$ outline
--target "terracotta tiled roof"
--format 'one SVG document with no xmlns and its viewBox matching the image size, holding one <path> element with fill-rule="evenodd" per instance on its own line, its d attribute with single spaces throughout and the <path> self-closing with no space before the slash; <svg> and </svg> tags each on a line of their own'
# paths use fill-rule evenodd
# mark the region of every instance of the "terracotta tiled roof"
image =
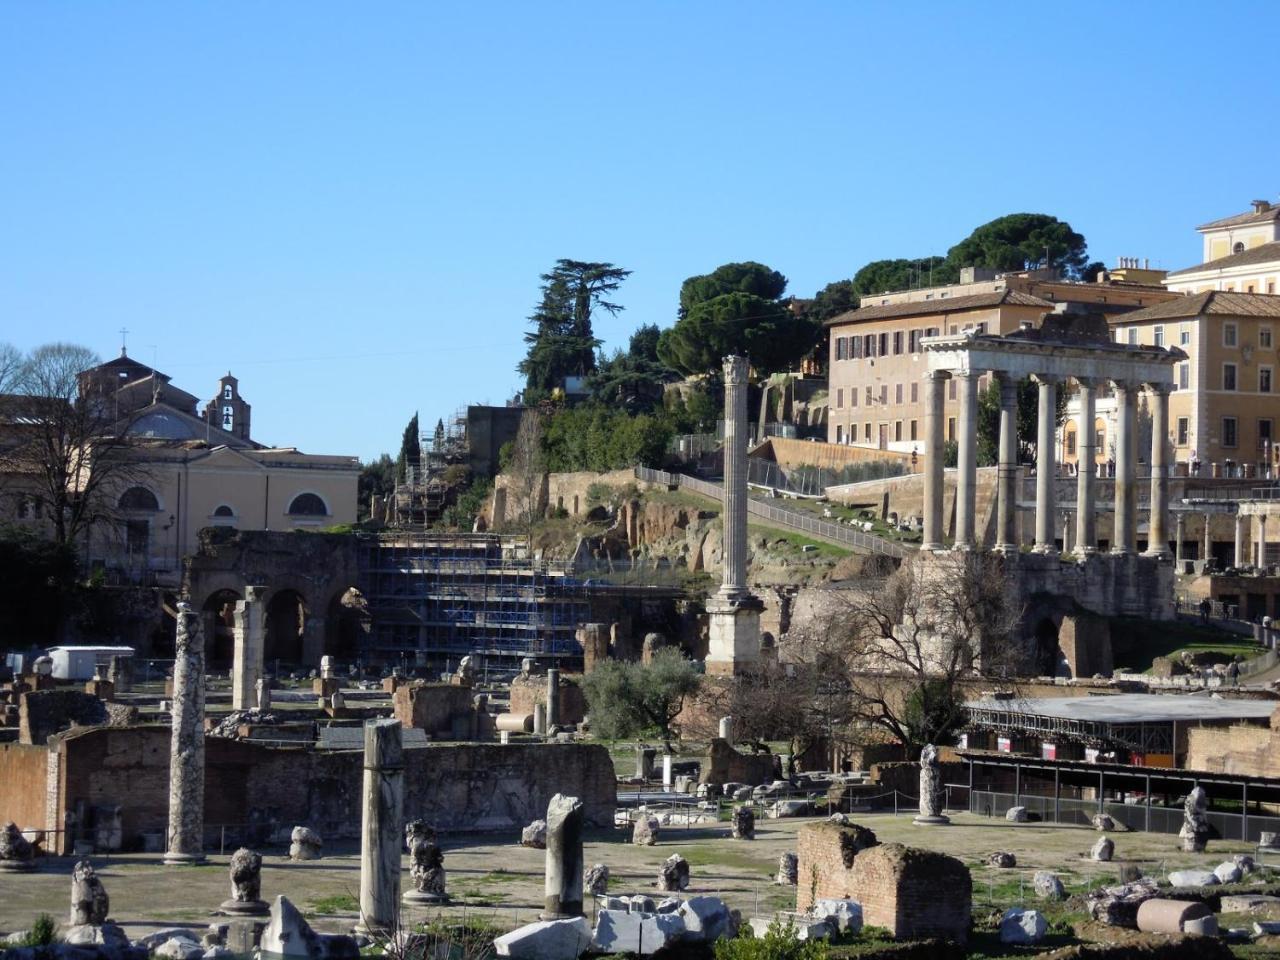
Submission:
<svg viewBox="0 0 1280 960">
<path fill-rule="evenodd" d="M 930 315 L 944 313 L 955 313 L 1006 305 L 1039 307 L 1050 311 L 1055 305 L 1049 301 L 1016 291 L 1004 291 L 920 301 L 867 306 L 835 316 L 826 322 L 826 326 L 832 326 L 901 317 Z"/>
<path fill-rule="evenodd" d="M 1233 254 L 1191 267 L 1169 273 L 1166 277 L 1174 277 L 1214 269 L 1220 269 L 1257 264 L 1280 260 L 1280 241 L 1258 245 L 1237 254 Z"/>
<path fill-rule="evenodd" d="M 1280 204 L 1272 204 L 1263 210 L 1254 210 L 1213 221 L 1200 225 L 1196 230 L 1201 231 L 1226 228 L 1254 223 L 1270 222 L 1280 218 Z"/>
<path fill-rule="evenodd" d="M 1238 317 L 1280 317 L 1280 295 L 1216 291 L 1211 291 L 1182 297 L 1111 318 L 1111 323 L 1124 326 L 1155 320 L 1197 317 L 1203 315 L 1216 315 Z"/>
</svg>

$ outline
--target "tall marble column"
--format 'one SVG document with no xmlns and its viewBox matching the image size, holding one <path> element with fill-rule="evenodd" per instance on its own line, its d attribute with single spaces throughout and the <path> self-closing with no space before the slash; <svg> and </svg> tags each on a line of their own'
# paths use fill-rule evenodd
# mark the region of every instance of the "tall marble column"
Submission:
<svg viewBox="0 0 1280 960">
<path fill-rule="evenodd" d="M 1148 543 L 1146 555 L 1161 558 L 1168 558 L 1168 479 L 1170 456 L 1168 429 L 1168 410 L 1169 386 L 1162 384 L 1157 384 L 1150 387 L 1151 431 L 1151 482 Z"/>
<path fill-rule="evenodd" d="M 546 695 L 547 699 L 546 722 L 548 728 L 557 726 L 560 722 L 559 695 L 559 679 L 560 673 L 557 668 L 549 668 L 547 672 L 547 684 Z"/>
<path fill-rule="evenodd" d="M 404 768 L 401 723 L 394 719 L 369 720 L 364 724 L 363 799 L 360 892 L 360 920 L 356 928 L 360 933 L 389 932 L 397 929 L 401 882 L 400 878 L 404 781 Z"/>
<path fill-rule="evenodd" d="M 978 374 L 973 371 L 958 371 L 953 374 L 957 381 L 958 412 L 957 431 L 958 450 L 957 471 L 956 530 L 955 549 L 972 549 L 976 547 L 977 413 L 977 386 Z"/>
<path fill-rule="evenodd" d="M 1247 561 L 1247 556 L 1245 550 L 1246 517 L 1238 512 L 1235 517 L 1234 530 L 1234 544 L 1233 565 L 1238 568 L 1245 566 Z"/>
<path fill-rule="evenodd" d="M 1005 374 L 1000 376 L 1000 409 L 999 416 L 997 486 L 997 522 L 996 551 L 1008 554 L 1016 554 L 1019 549 L 1017 533 L 1017 482 L 1018 460 L 1017 415 L 1017 382 L 1012 376 Z"/>
<path fill-rule="evenodd" d="M 1129 384 L 1118 381 L 1114 383 L 1118 417 L 1115 463 L 1114 534 L 1111 552 L 1118 554 L 1133 553 L 1136 548 L 1136 493 L 1135 478 L 1136 442 L 1136 390 Z"/>
<path fill-rule="evenodd" d="M 1258 514 L 1258 543 L 1256 551 L 1257 557 L 1256 565 L 1260 568 L 1266 566 L 1266 536 L 1267 514 Z"/>
<path fill-rule="evenodd" d="M 1175 520 L 1175 560 L 1180 572 L 1184 559 L 1185 521 L 1185 515 L 1181 512 L 1177 512 Z"/>
<path fill-rule="evenodd" d="M 1203 544 L 1203 559 L 1208 560 L 1212 555 L 1212 547 L 1211 514 L 1205 512 L 1204 517 Z"/>
<path fill-rule="evenodd" d="M 1055 444 L 1056 408 L 1056 381 L 1049 377 L 1037 376 L 1038 391 L 1036 503 L 1036 537 L 1034 552 L 1045 554 L 1056 554 L 1054 521 L 1055 515 L 1055 495 L 1056 467 Z"/>
<path fill-rule="evenodd" d="M 944 477 L 944 429 L 945 425 L 943 385 L 947 375 L 941 371 L 929 371 L 924 378 L 925 431 L 924 442 L 925 468 L 923 480 L 923 535 L 922 550 L 942 550 L 944 545 L 943 521 Z"/>
<path fill-rule="evenodd" d="M 1096 382 L 1088 379 L 1078 379 L 1078 401 L 1080 410 L 1077 428 L 1077 500 L 1075 553 L 1082 557 L 1096 552 L 1096 520 L 1094 508 L 1094 483 L 1096 475 L 1097 435 L 1095 427 L 1095 413 Z"/>
<path fill-rule="evenodd" d="M 234 620 L 234 645 L 232 679 L 232 708 L 237 711 L 253 709 L 256 705 L 256 685 L 263 672 L 264 640 L 263 602 L 264 588 L 259 586 L 247 586 L 244 600 L 235 603 Z"/>
<path fill-rule="evenodd" d="M 583 840 L 584 812 L 582 802 L 577 797 L 555 794 L 548 805 L 545 862 L 544 911 L 540 919 L 549 920 L 583 916 Z"/>
<path fill-rule="evenodd" d="M 175 647 L 169 788 L 169 819 L 165 864 L 180 865 L 203 862 L 205 858 L 203 849 L 205 757 L 204 729 L 205 697 L 204 642 L 199 615 L 186 600 L 178 603 Z"/>
</svg>

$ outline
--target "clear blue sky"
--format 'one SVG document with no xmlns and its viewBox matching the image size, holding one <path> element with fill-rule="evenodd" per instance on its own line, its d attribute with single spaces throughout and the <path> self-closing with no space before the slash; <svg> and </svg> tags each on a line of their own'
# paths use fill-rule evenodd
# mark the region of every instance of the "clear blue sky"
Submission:
<svg viewBox="0 0 1280 960">
<path fill-rule="evenodd" d="M 618 295 L 627 311 L 596 328 L 611 350 L 642 322 L 671 323 L 681 280 L 731 260 L 756 259 L 784 272 L 802 297 L 878 258 L 942 253 L 978 224 L 1011 211 L 1049 212 L 1086 235 L 1095 260 L 1135 255 L 1172 269 L 1199 261 L 1196 224 L 1280 195 L 1280 93 L 1271 46 L 1280 25 L 1280 4 L 605 3 L 66 3 L 11 0 L 0 7 L 0 336 L 25 349 L 58 338 L 113 356 L 126 326 L 131 353 L 203 398 L 228 367 L 240 378 L 259 440 L 363 457 L 397 449 L 403 425 L 416 408 L 426 424 L 468 402 L 503 402 L 520 384 L 514 371 L 541 274 L 559 257 L 610 261 L 635 271 Z"/>
</svg>

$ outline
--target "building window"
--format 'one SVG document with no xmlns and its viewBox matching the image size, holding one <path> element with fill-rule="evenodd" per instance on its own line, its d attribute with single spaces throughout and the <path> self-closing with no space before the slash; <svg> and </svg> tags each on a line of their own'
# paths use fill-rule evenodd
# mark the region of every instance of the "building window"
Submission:
<svg viewBox="0 0 1280 960">
<path fill-rule="evenodd" d="M 895 385 L 895 403 L 901 405 L 904 401 L 904 386 L 901 382 Z"/>
<path fill-rule="evenodd" d="M 157 512 L 160 508 L 156 496 L 149 490 L 139 486 L 135 486 L 128 489 L 123 493 L 118 502 L 119 509 L 123 511 L 138 512 Z"/>
<path fill-rule="evenodd" d="M 835 444 L 843 444 L 843 425 L 837 423 L 835 430 Z"/>
<path fill-rule="evenodd" d="M 910 400 L 913 404 L 918 402 L 918 392 L 919 384 L 915 381 L 911 381 Z"/>
<path fill-rule="evenodd" d="M 864 424 L 864 443 L 871 443 L 872 433 L 872 425 L 869 421 Z"/>
<path fill-rule="evenodd" d="M 1277 291 L 1275 290 L 1276 285 L 1274 281 L 1268 281 L 1266 285 L 1266 292 L 1269 294 L 1273 294 Z"/>
<path fill-rule="evenodd" d="M 864 353 L 867 358 L 874 358 L 876 355 L 875 349 L 876 339 L 874 334 L 867 334 L 864 338 Z"/>
<path fill-rule="evenodd" d="M 939 335 L 939 328 L 933 327 L 926 329 L 925 333 L 925 337 L 935 337 Z"/>
<path fill-rule="evenodd" d="M 855 336 L 851 338 L 851 356 L 856 359 L 863 358 L 863 338 L 860 336 Z"/>
<path fill-rule="evenodd" d="M 1178 417 L 1176 424 L 1176 445 L 1180 447 L 1184 447 L 1188 445 L 1189 439 L 1189 417 Z"/>
<path fill-rule="evenodd" d="M 909 429 L 910 439 L 913 442 L 917 441 L 918 437 L 917 435 L 918 431 L 918 422 L 915 418 L 910 421 Z"/>
<path fill-rule="evenodd" d="M 877 348 L 877 354 L 880 356 L 884 356 L 888 355 L 889 336 L 887 332 L 881 332 L 879 336 Z"/>
<path fill-rule="evenodd" d="M 903 331 L 894 331 L 893 336 L 893 355 L 900 355 L 903 351 Z"/>
<path fill-rule="evenodd" d="M 883 405 L 888 403 L 888 388 L 887 384 L 881 384 L 880 387 L 879 402 Z"/>
<path fill-rule="evenodd" d="M 1190 367 L 1189 363 L 1181 363 L 1178 368 L 1178 374 L 1177 389 L 1184 390 L 1189 389 L 1189 371 Z"/>
<path fill-rule="evenodd" d="M 1262 451 L 1269 449 L 1272 441 L 1272 433 L 1273 421 L 1269 418 L 1258 419 L 1257 450 Z"/>
<path fill-rule="evenodd" d="M 865 405 L 869 406 L 874 403 L 872 387 L 869 385 L 865 387 Z"/>
<path fill-rule="evenodd" d="M 1068 432 L 1066 435 L 1066 456 L 1074 456 L 1076 453 L 1076 432 Z"/>
<path fill-rule="evenodd" d="M 216 518 L 234 518 L 235 514 L 233 508 L 225 504 L 221 504 L 213 512 L 212 516 Z"/>
<path fill-rule="evenodd" d="M 1189 345 L 1190 341 L 1190 331 L 1185 325 L 1180 327 L 1179 340 L 1180 345 L 1183 346 Z"/>
<path fill-rule="evenodd" d="M 287 513 L 291 516 L 326 516 L 329 512 L 327 507 L 322 498 L 315 494 L 309 492 L 297 495 L 290 504 Z"/>
<path fill-rule="evenodd" d="M 953 417 L 947 419 L 947 440 L 950 442 L 956 442 L 956 419 Z"/>
<path fill-rule="evenodd" d="M 1259 347 L 1263 349 L 1271 349 L 1273 345 L 1272 334 L 1272 329 L 1270 325 L 1261 325 L 1258 331 L 1259 343 Z"/>
<path fill-rule="evenodd" d="M 1237 368 L 1235 363 L 1224 363 L 1222 370 L 1222 389 L 1225 391 L 1235 391 L 1237 388 Z"/>
<path fill-rule="evenodd" d="M 846 338 L 836 338 L 834 342 L 834 360 L 839 361 L 845 359 Z"/>
<path fill-rule="evenodd" d="M 1238 429 L 1237 418 L 1233 417 L 1223 417 L 1222 422 L 1222 447 L 1235 448 L 1238 443 Z"/>
<path fill-rule="evenodd" d="M 1272 367 L 1268 366 L 1261 366 L 1258 372 L 1258 390 L 1262 393 L 1268 393 L 1272 392 Z"/>
<path fill-rule="evenodd" d="M 987 334 L 987 322 L 983 321 L 978 323 L 975 329 L 977 334 L 982 335 Z"/>
<path fill-rule="evenodd" d="M 1255 293 L 1255 285 L 1251 283 L 1246 286 L 1245 292 L 1250 293 Z"/>
<path fill-rule="evenodd" d="M 1242 254 L 1245 250 L 1245 246 L 1243 242 L 1238 241 L 1233 244 L 1232 251 L 1233 255 L 1236 254 Z"/>
<path fill-rule="evenodd" d="M 850 401 L 850 407 L 858 407 L 858 392 L 856 388 L 851 388 L 849 397 Z"/>
<path fill-rule="evenodd" d="M 902 442 L 903 426 L 903 421 L 895 421 L 895 442 Z"/>
<path fill-rule="evenodd" d="M 911 330 L 908 335 L 908 349 L 909 353 L 914 354 L 918 352 L 919 340 L 920 339 L 918 330 Z"/>
<path fill-rule="evenodd" d="M 837 409 L 843 408 L 843 401 L 844 393 L 843 388 L 837 389 L 836 405 Z"/>
<path fill-rule="evenodd" d="M 1128 345 L 1138 345 L 1138 330 L 1135 326 L 1127 329 L 1127 341 Z"/>
<path fill-rule="evenodd" d="M 954 401 L 957 397 L 957 380 L 953 377 L 948 380 L 948 399 Z"/>
<path fill-rule="evenodd" d="M 1223 325 L 1223 347 L 1236 347 L 1238 340 L 1237 324 L 1230 322 Z"/>
<path fill-rule="evenodd" d="M 29 496 L 24 496 L 19 499 L 17 507 L 17 519 L 22 520 L 31 520 L 38 519 L 41 514 L 41 504 L 39 500 Z"/>
<path fill-rule="evenodd" d="M 1153 340 L 1154 347 L 1164 347 L 1164 329 L 1163 325 L 1157 325 L 1154 327 Z"/>
</svg>

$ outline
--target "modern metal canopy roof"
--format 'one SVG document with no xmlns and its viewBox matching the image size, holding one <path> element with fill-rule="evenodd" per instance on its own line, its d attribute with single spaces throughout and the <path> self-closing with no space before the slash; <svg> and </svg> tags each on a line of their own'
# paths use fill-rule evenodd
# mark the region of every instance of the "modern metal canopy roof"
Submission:
<svg viewBox="0 0 1280 960">
<path fill-rule="evenodd" d="M 987 713 L 998 713 L 1100 723 L 1151 723 L 1181 721 L 1227 721 L 1235 719 L 1266 719 L 1280 706 L 1280 701 L 1235 699 L 1206 696 L 1151 694 L 1120 694 L 1116 695 L 995 700 L 990 699 L 968 702 L 966 708 Z"/>
</svg>

